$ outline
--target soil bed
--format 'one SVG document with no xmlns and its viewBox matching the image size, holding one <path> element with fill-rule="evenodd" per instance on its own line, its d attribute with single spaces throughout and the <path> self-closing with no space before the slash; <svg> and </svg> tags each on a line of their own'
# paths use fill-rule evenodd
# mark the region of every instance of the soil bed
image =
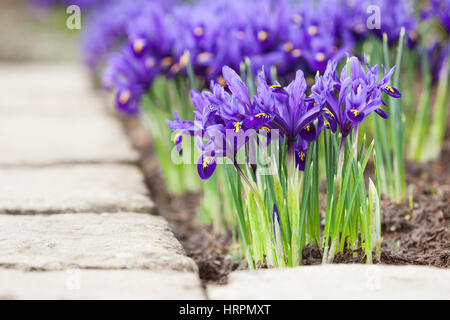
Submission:
<svg viewBox="0 0 450 320">
<path fill-rule="evenodd" d="M 382 199 L 382 234 L 383 238 L 381 260 L 374 262 L 395 265 L 425 265 L 446 268 L 450 268 L 450 167 L 446 165 L 450 160 L 450 137 L 447 135 L 443 153 L 440 160 L 425 164 L 406 163 L 407 181 L 412 201 L 398 204 Z M 234 270 L 246 268 L 246 263 L 237 261 L 232 258 L 232 242 L 230 234 L 224 235 L 215 234 L 210 226 L 200 225 L 195 221 L 195 215 L 201 196 L 197 194 L 189 194 L 181 196 L 171 196 L 167 193 L 164 180 L 161 174 L 156 156 L 153 152 L 148 134 L 137 119 L 124 118 L 125 127 L 135 146 L 141 153 L 141 167 L 145 174 L 147 185 L 161 215 L 168 219 L 175 235 L 184 247 L 187 254 L 197 263 L 203 284 L 213 283 L 226 284 L 228 274 Z M 347 251 L 336 256 L 335 263 L 365 263 L 364 253 Z M 317 247 L 309 246 L 303 250 L 303 265 L 321 264 L 321 254 Z"/>
</svg>

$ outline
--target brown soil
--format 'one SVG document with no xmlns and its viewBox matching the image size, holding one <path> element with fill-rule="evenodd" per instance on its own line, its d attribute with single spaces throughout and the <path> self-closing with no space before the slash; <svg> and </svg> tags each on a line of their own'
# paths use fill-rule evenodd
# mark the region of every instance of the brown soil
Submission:
<svg viewBox="0 0 450 320">
<path fill-rule="evenodd" d="M 407 183 L 413 187 L 411 193 L 413 200 L 413 205 L 403 204 L 383 203 L 382 232 L 384 238 L 382 250 L 382 262 L 390 264 L 404 264 L 427 265 L 445 268 L 450 268 L 450 166 L 450 139 L 447 137 L 441 159 L 427 164 L 407 163 Z"/>
<path fill-rule="evenodd" d="M 399 265 L 426 265 L 444 268 L 450 268 L 450 167 L 446 165 L 450 160 L 450 139 L 447 137 L 441 160 L 426 164 L 407 163 L 407 182 L 410 187 L 412 198 L 412 206 L 408 203 L 398 204 L 382 200 L 382 232 L 383 238 L 381 260 L 375 263 Z M 232 258 L 232 242 L 230 234 L 224 235 L 215 234 L 210 226 L 200 225 L 195 221 L 195 213 L 201 198 L 199 194 L 190 194 L 182 196 L 171 196 L 167 193 L 164 180 L 160 172 L 157 159 L 151 148 L 151 142 L 146 131 L 139 124 L 138 119 L 124 119 L 125 126 L 135 146 L 142 154 L 141 165 L 146 177 L 146 182 L 152 196 L 158 207 L 160 214 L 168 219 L 175 235 L 184 247 L 187 254 L 197 263 L 203 284 L 212 283 L 226 283 L 228 274 L 233 270 L 246 268 L 246 263 Z M 364 253 L 347 251 L 336 255 L 335 263 L 365 263 Z M 317 247 L 309 246 L 303 250 L 303 265 L 321 264 L 321 254 Z"/>
</svg>

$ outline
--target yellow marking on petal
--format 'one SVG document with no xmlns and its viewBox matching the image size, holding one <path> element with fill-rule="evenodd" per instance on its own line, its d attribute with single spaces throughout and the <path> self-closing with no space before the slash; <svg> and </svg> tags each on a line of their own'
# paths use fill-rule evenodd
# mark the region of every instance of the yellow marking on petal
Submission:
<svg viewBox="0 0 450 320">
<path fill-rule="evenodd" d="M 161 65 L 164 67 L 169 67 L 173 62 L 173 58 L 171 57 L 164 57 L 161 61 Z"/>
<path fill-rule="evenodd" d="M 204 63 L 211 59 L 212 59 L 213 55 L 212 53 L 208 52 L 205 51 L 197 55 L 197 62 L 202 63 Z"/>
<path fill-rule="evenodd" d="M 205 158 L 202 164 L 203 169 L 205 169 L 207 167 L 209 159 L 214 158 L 213 156 L 209 156 Z"/>
<path fill-rule="evenodd" d="M 204 30 L 203 27 L 197 26 L 199 27 L 194 28 L 193 32 L 195 36 L 199 37 L 203 35 L 204 34 Z"/>
<path fill-rule="evenodd" d="M 209 107 L 212 111 L 213 108 L 211 104 Z"/>
<path fill-rule="evenodd" d="M 318 105 L 317 104 L 316 100 L 313 105 L 314 106 Z"/>
<path fill-rule="evenodd" d="M 143 39 L 138 39 L 133 42 L 133 49 L 137 54 L 141 53 L 145 45 L 145 40 Z"/>
<path fill-rule="evenodd" d="M 179 72 L 181 68 L 180 68 L 178 64 L 174 64 L 170 69 L 170 72 L 173 74 L 175 74 Z"/>
<path fill-rule="evenodd" d="M 273 85 L 268 88 L 271 89 L 282 87 L 279 85 Z"/>
<path fill-rule="evenodd" d="M 297 49 L 292 50 L 291 55 L 295 58 L 297 58 L 301 56 L 302 54 L 302 50 L 297 48 Z"/>
<path fill-rule="evenodd" d="M 256 117 L 263 117 L 267 116 L 267 113 L 259 113 L 254 116 Z"/>
<path fill-rule="evenodd" d="M 394 89 L 390 86 L 389 85 L 385 87 L 387 88 L 387 89 L 393 93 L 395 93 Z"/>
<path fill-rule="evenodd" d="M 332 112 L 328 110 L 325 110 L 324 112 L 331 115 L 334 119 L 335 118 Z"/>
<path fill-rule="evenodd" d="M 235 125 L 235 132 L 238 133 L 240 129 L 240 123 L 238 120 Z"/>
<path fill-rule="evenodd" d="M 266 126 L 263 126 L 258 129 L 260 130 L 265 130 L 269 132 L 271 132 L 271 129 L 270 128 Z"/>
<path fill-rule="evenodd" d="M 352 111 L 355 117 L 358 115 L 358 111 L 355 109 L 350 110 Z"/>
<path fill-rule="evenodd" d="M 236 32 L 236 35 L 237 39 L 241 40 L 245 38 L 245 32 L 240 30 Z"/>
<path fill-rule="evenodd" d="M 325 121 L 324 124 L 325 126 L 329 126 L 331 124 L 327 121 Z"/>
<path fill-rule="evenodd" d="M 180 132 L 175 135 L 173 141 L 175 145 L 176 143 L 176 141 L 178 138 L 179 137 L 183 134 Z"/>
<path fill-rule="evenodd" d="M 221 75 L 219 75 L 217 79 L 217 81 L 219 84 L 220 85 L 223 87 L 227 86 L 226 85 L 226 82 L 223 76 Z"/>
<path fill-rule="evenodd" d="M 303 151 L 300 152 L 300 157 L 301 161 L 304 161 L 304 157 L 305 159 L 304 155 L 305 156 Z"/>
<path fill-rule="evenodd" d="M 259 31 L 257 35 L 258 41 L 263 42 L 268 38 L 268 34 L 267 31 L 262 30 L 260 31 Z"/>
<path fill-rule="evenodd" d="M 353 27 L 355 28 L 353 28 L 356 33 L 361 33 L 365 31 L 366 26 L 363 24 L 358 24 Z"/>
<path fill-rule="evenodd" d="M 305 127 L 308 132 L 310 131 L 310 126 L 309 125 L 305 125 L 307 126 Z"/>
<path fill-rule="evenodd" d="M 126 104 L 129 100 L 131 97 L 131 92 L 130 90 L 126 90 L 122 92 L 121 93 L 119 97 L 119 102 L 122 104 Z"/>
<path fill-rule="evenodd" d="M 300 24 L 301 23 L 303 18 L 302 17 L 300 14 L 296 13 L 292 16 L 292 21 L 296 23 L 296 24 Z"/>
<path fill-rule="evenodd" d="M 316 54 L 316 60 L 320 62 L 321 62 L 325 60 L 325 54 L 321 52 L 320 52 Z"/>
<path fill-rule="evenodd" d="M 285 51 L 289 52 L 293 50 L 293 46 L 292 42 L 285 42 L 283 46 Z"/>
<path fill-rule="evenodd" d="M 309 27 L 308 28 L 308 33 L 310 36 L 314 36 L 316 35 L 318 30 L 317 26 L 313 25 Z"/>
<path fill-rule="evenodd" d="M 180 58 L 179 60 L 179 64 L 181 68 L 183 68 L 187 66 L 189 61 L 190 56 L 189 51 L 186 50 Z"/>
<path fill-rule="evenodd" d="M 413 41 L 416 41 L 417 40 L 419 35 L 418 35 L 417 31 L 413 30 L 411 30 L 411 32 L 410 30 L 408 34 L 409 38 Z"/>
<path fill-rule="evenodd" d="M 154 58 L 150 57 L 146 59 L 145 62 L 145 66 L 149 69 L 153 68 L 155 66 L 156 62 Z"/>
</svg>

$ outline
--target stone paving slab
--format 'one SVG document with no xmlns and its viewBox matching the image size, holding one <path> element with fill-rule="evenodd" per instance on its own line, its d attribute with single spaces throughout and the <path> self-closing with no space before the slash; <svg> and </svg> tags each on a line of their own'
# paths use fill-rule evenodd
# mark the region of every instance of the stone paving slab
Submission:
<svg viewBox="0 0 450 320">
<path fill-rule="evenodd" d="M 30 10 L 30 1 L 24 0 L 0 0 L 0 7 L 0 41 L 1 45 L 0 54 L 0 59 L 20 61 L 31 59 L 44 59 L 53 62 L 64 60 L 76 61 L 80 55 L 79 43 L 77 40 L 78 31 L 65 29 L 64 21 L 52 14 L 36 14 L 36 10 Z M 63 7 L 60 12 L 64 12 Z"/>
<path fill-rule="evenodd" d="M 102 112 L 106 109 L 99 97 L 98 90 L 92 85 L 92 79 L 87 70 L 74 63 L 62 63 L 58 64 L 52 63 L 0 63 L 0 88 L 2 88 L 2 93 L 0 96 L 0 111 L 2 115 L 9 114 L 14 112 L 18 115 L 31 114 L 47 115 L 45 114 L 66 116 L 71 115 L 87 115 Z"/>
<path fill-rule="evenodd" d="M 0 166 L 5 165 L 36 165 L 60 163 L 87 162 L 136 162 L 139 157 L 138 152 L 132 148 L 131 144 L 127 138 L 120 123 L 114 118 L 106 116 L 73 117 L 34 116 L 21 115 L 22 117 L 2 115 L 0 119 L 0 150 L 2 154 L 0 158 Z"/>
<path fill-rule="evenodd" d="M 229 284 L 224 286 L 212 286 L 208 288 L 208 295 L 210 299 L 354 299 L 450 299 L 450 270 L 416 266 L 356 265 L 327 265 L 325 266 L 304 266 L 291 269 L 276 269 L 252 271 L 242 271 L 231 273 L 229 280 Z"/>
<path fill-rule="evenodd" d="M 108 110 L 102 103 L 101 95 L 93 91 L 82 91 L 75 93 L 71 93 L 64 90 L 59 90 L 55 92 L 47 92 L 43 91 L 38 88 L 24 92 L 21 88 L 11 88 L 5 87 L 2 95 L 0 95 L 0 112 L 3 116 L 30 117 L 28 116 L 43 117 L 47 116 L 64 118 L 71 117 L 89 117 L 101 115 L 104 116 Z"/>
<path fill-rule="evenodd" d="M 131 299 L 156 299 L 160 300 L 173 299 L 205 299 L 198 277 L 195 273 L 187 272 L 163 271 L 123 270 L 86 270 L 72 269 L 58 272 L 25 272 L 14 270 L 0 270 L 0 299 Z"/>
<path fill-rule="evenodd" d="M 37 63 L 31 62 L 20 63 L 0 62 L 0 87 L 5 88 L 19 88 L 24 92 L 29 90 L 50 91 L 55 93 L 59 90 L 69 90 L 72 92 L 79 92 L 83 90 L 91 90 L 92 84 L 88 71 L 77 63 L 67 63 L 41 62 Z"/>
<path fill-rule="evenodd" d="M 166 270 L 197 272 L 197 268 L 193 260 L 186 256 L 182 247 L 170 230 L 168 224 L 164 218 L 147 214 L 129 213 L 120 213 L 90 214 L 73 214 L 25 216 L 0 215 L 0 268 L 45 271 L 56 271 L 70 268 L 93 269 L 133 269 Z"/>
<path fill-rule="evenodd" d="M 0 168 L 0 213 L 19 214 L 43 214 L 73 212 L 113 212 L 122 211 L 155 213 L 156 208 L 148 196 L 148 192 L 145 186 L 143 174 L 136 166 L 123 164 L 87 164 L 85 165 L 63 165 L 43 167 L 11 168 Z"/>
</svg>

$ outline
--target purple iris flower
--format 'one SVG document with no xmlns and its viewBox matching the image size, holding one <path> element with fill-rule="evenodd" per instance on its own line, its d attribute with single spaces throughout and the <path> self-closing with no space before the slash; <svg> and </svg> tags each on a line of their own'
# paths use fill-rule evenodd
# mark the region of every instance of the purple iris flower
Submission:
<svg viewBox="0 0 450 320">
<path fill-rule="evenodd" d="M 352 33 L 353 36 L 356 41 L 360 41 L 364 40 L 367 35 L 369 31 L 366 25 L 367 21 L 367 9 L 370 4 L 370 2 L 366 0 L 344 0 L 344 5 L 342 5 L 342 10 L 335 10 L 337 3 L 326 7 L 331 11 L 332 14 L 336 15 L 335 20 L 338 27 L 341 26 Z"/>
<path fill-rule="evenodd" d="M 96 68 L 106 55 L 116 48 L 121 46 L 126 38 L 126 32 L 129 21 L 134 21 L 141 13 L 143 9 L 148 5 L 148 1 L 144 0 L 136 0 L 132 1 L 126 0 L 118 0 L 105 6 L 102 10 L 97 10 L 90 15 L 87 24 L 83 29 L 81 40 L 82 40 L 82 49 L 85 63 L 92 69 Z"/>
<path fill-rule="evenodd" d="M 128 25 L 127 32 L 130 45 L 135 55 L 139 57 L 148 51 L 154 52 L 170 52 L 173 45 L 174 29 L 169 26 L 171 26 L 166 20 L 167 18 L 164 10 L 158 5 L 148 5 L 142 8 L 141 13 L 135 20 L 134 22 Z"/>
<path fill-rule="evenodd" d="M 437 17 L 445 28 L 448 34 L 450 31 L 450 0 L 430 0 L 430 6 L 421 12 L 421 18 L 425 20 L 426 19 L 433 17 Z"/>
<path fill-rule="evenodd" d="M 354 42 L 351 30 L 350 21 L 353 21 L 352 10 L 341 1 L 335 0 L 335 4 L 340 10 L 333 9 L 333 4 L 328 3 L 331 1 L 307 1 L 295 6 L 290 4 L 289 15 L 283 19 L 287 21 L 287 36 L 279 46 L 279 50 L 283 55 L 283 61 L 278 65 L 279 73 L 284 78 L 291 73 L 293 69 L 300 68 L 307 71 L 306 74 L 314 74 L 318 69 L 321 73 L 325 70 L 327 63 L 330 59 L 334 59 L 338 61 L 345 57 L 345 52 L 351 51 L 354 46 Z"/>
<path fill-rule="evenodd" d="M 129 46 L 125 46 L 121 53 L 115 54 L 111 56 L 108 62 L 108 66 L 103 73 L 103 87 L 106 89 L 116 89 L 116 108 L 121 112 L 130 115 L 135 115 L 140 111 L 139 104 L 141 97 L 148 89 L 153 80 L 159 72 L 160 66 L 156 57 L 148 54 L 141 59 L 137 58 L 132 50 Z"/>
<path fill-rule="evenodd" d="M 419 34 L 417 30 L 417 22 L 414 13 L 414 9 L 409 1 L 403 0 L 394 1 L 378 0 L 371 3 L 380 7 L 381 21 L 381 29 L 374 29 L 375 34 L 382 38 L 383 33 L 387 33 L 389 45 L 395 45 L 398 41 L 400 33 L 402 27 L 405 28 L 405 34 L 409 48 L 413 48 L 417 43 L 419 39 Z"/>
<path fill-rule="evenodd" d="M 206 91 L 202 93 L 192 89 L 190 98 L 195 108 L 194 114 L 195 116 L 194 121 L 181 120 L 176 111 L 174 113 L 175 121 L 166 120 L 168 125 L 175 133 L 174 142 L 177 150 L 180 155 L 182 154 L 182 138 L 184 135 L 195 136 L 197 145 L 202 152 L 206 150 L 213 151 L 208 149 L 209 148 L 215 145 L 210 143 L 206 149 L 202 139 L 210 140 L 214 139 L 217 146 L 220 139 L 223 142 L 222 136 L 225 132 L 225 124 L 221 117 L 219 116 L 217 107 L 231 98 L 229 94 L 225 92 L 221 86 L 211 82 L 211 92 Z M 214 154 L 221 155 L 225 154 L 224 149 L 224 144 L 222 143 L 220 152 L 218 148 Z M 218 134 L 218 139 L 214 136 Z"/>
<path fill-rule="evenodd" d="M 263 69 L 259 74 L 257 95 L 251 98 L 247 87 L 236 73 L 226 65 L 222 72 L 231 94 L 218 84 L 211 82 L 211 91 L 200 92 L 193 90 L 191 94 L 191 100 L 196 108 L 194 121 L 182 121 L 175 113 L 175 121 L 167 121 L 170 128 L 176 132 L 174 142 L 179 153 L 181 153 L 182 135 L 194 136 L 198 147 L 202 153 L 197 164 L 199 176 L 203 179 L 208 179 L 213 173 L 216 167 L 218 157 L 228 157 L 234 164 L 237 151 L 249 142 L 251 137 L 258 134 L 265 134 L 270 144 L 270 137 L 272 130 L 276 129 L 280 131 L 282 139 L 288 142 L 288 149 L 295 158 L 297 166 L 301 171 L 304 167 L 308 142 L 317 138 L 318 132 L 324 126 L 319 119 L 317 129 L 315 122 L 321 114 L 323 107 L 316 104 L 311 97 L 306 96 L 306 82 L 302 71 L 298 71 L 296 79 L 284 89 L 279 83 L 269 86 L 265 78 Z"/>
<path fill-rule="evenodd" d="M 103 74 L 103 86 L 109 89 L 113 89 L 117 90 L 116 105 L 118 110 L 127 114 L 134 115 L 139 112 L 139 105 L 142 95 L 148 91 L 155 77 L 161 74 L 172 76 L 178 73 L 181 68 L 180 64 L 174 56 L 172 51 L 175 34 L 171 24 L 163 8 L 158 5 L 150 3 L 140 9 L 141 11 L 140 16 L 134 19 L 134 23 L 129 25 L 126 29 L 129 38 L 129 42 L 123 45 L 121 52 L 117 54 L 113 54 L 108 61 L 108 65 Z"/>
<path fill-rule="evenodd" d="M 284 88 L 276 82 L 274 85 L 269 86 L 266 81 L 264 71 L 260 72 L 258 84 L 257 88 L 258 92 L 256 101 L 261 111 L 270 116 L 271 120 L 269 123 L 270 127 L 280 130 L 281 134 L 287 141 L 291 149 L 294 149 L 299 140 L 312 141 L 316 139 L 317 135 L 317 131 L 314 122 L 322 112 L 323 107 L 317 104 L 312 97 L 308 97 L 305 92 L 307 87 L 303 72 L 300 69 L 296 74 L 294 81 Z"/>
<path fill-rule="evenodd" d="M 119 1 L 92 15 L 92 21 L 84 32 L 86 60 L 92 66 L 97 66 L 104 53 L 121 44 L 127 38 L 132 49 L 139 58 L 149 50 L 158 59 L 163 59 L 163 67 L 160 71 L 167 76 L 174 76 L 180 72 L 184 73 L 188 61 L 184 53 L 188 51 L 195 74 L 206 81 L 215 80 L 224 85 L 224 80 L 221 75 L 224 64 L 237 71 L 245 57 L 249 57 L 254 75 L 263 66 L 277 68 L 277 75 L 285 83 L 292 81 L 295 76 L 294 70 L 301 68 L 309 77 L 317 71 L 324 72 L 330 59 L 340 60 L 354 48 L 356 41 L 363 39 L 367 31 L 365 27 L 365 10 L 370 2 L 350 0 L 306 0 L 297 5 L 285 0 L 276 3 L 272 0 L 255 0 L 241 1 L 237 0 L 199 1 L 192 4 L 184 3 L 170 8 L 146 0 L 130 1 Z M 410 15 L 404 13 L 404 4 L 395 6 L 394 11 L 401 13 L 399 18 L 383 11 L 383 31 L 388 32 L 390 41 L 396 41 L 401 26 L 413 31 L 415 22 Z M 384 9 L 388 1 L 381 1 Z M 110 20 L 111 16 L 118 17 Z"/>
<path fill-rule="evenodd" d="M 191 121 L 181 120 L 177 112 L 175 110 L 174 114 L 175 120 L 173 121 L 166 120 L 168 121 L 166 121 L 169 127 L 176 132 L 173 139 L 174 144 L 178 153 L 181 155 L 183 154 L 182 145 L 182 139 L 183 135 L 186 135 L 193 136 L 195 131 L 194 122 L 195 121 Z"/>
<path fill-rule="evenodd" d="M 174 143 L 178 152 L 182 155 L 182 137 L 185 135 L 194 136 L 196 144 L 201 154 L 198 160 L 197 166 L 199 175 L 202 179 L 208 179 L 215 171 L 217 163 L 217 158 L 226 156 L 227 152 L 227 146 L 225 137 L 226 129 L 222 121 L 218 115 L 218 110 L 209 104 L 209 100 L 206 95 L 194 90 L 191 93 L 191 100 L 196 108 L 194 121 L 184 121 L 179 118 L 177 113 L 175 113 L 175 121 L 167 121 L 168 126 L 175 131 Z"/>
<path fill-rule="evenodd" d="M 308 150 L 308 143 L 306 140 L 300 139 L 299 140 L 295 146 L 295 162 L 296 166 L 299 170 L 303 171 L 305 167 L 307 148 Z"/>
<path fill-rule="evenodd" d="M 422 52 L 422 54 L 427 54 L 428 56 L 429 65 L 433 83 L 435 83 L 439 80 L 440 74 L 445 62 L 449 59 L 450 53 L 450 44 L 448 41 L 447 43 L 435 42 L 425 51 L 427 52 Z"/>
<path fill-rule="evenodd" d="M 155 18 L 155 14 L 161 16 L 165 16 L 174 4 L 176 0 L 169 0 L 158 3 L 146 0 L 114 0 L 116 1 L 105 0 L 106 5 L 91 11 L 88 17 L 87 23 L 82 32 L 82 50 L 86 64 L 91 68 L 95 68 L 101 63 L 107 54 L 116 49 L 126 42 L 127 36 L 131 41 L 135 35 L 134 30 L 139 29 L 143 19 L 148 19 L 150 24 Z M 145 40 L 146 44 L 155 40 L 151 37 Z M 135 45 L 139 48 L 139 42 Z M 162 28 L 159 32 L 164 32 Z M 155 45 L 160 44 L 157 41 Z M 170 33 L 170 30 L 165 31 Z"/>
<path fill-rule="evenodd" d="M 356 57 L 350 57 L 347 63 L 342 70 L 340 77 L 337 76 L 335 61 L 330 61 L 323 76 L 316 75 L 316 83 L 312 88 L 312 93 L 317 103 L 327 108 L 323 114 L 325 120 L 329 123 L 336 123 L 339 127 L 341 134 L 345 137 L 355 128 L 371 113 L 375 111 L 378 115 L 384 118 L 388 118 L 388 115 L 381 107 L 384 103 L 382 99 L 382 92 L 399 99 L 401 95 L 397 89 L 390 86 L 390 80 L 394 71 L 393 67 L 387 74 L 385 69 L 384 75 L 380 81 L 378 81 L 378 65 L 371 67 L 365 62 L 368 71 L 366 72 L 360 62 Z"/>
<path fill-rule="evenodd" d="M 184 4 L 173 9 L 173 19 L 177 33 L 177 40 L 174 46 L 174 53 L 179 56 L 186 50 L 190 51 L 192 65 L 196 74 L 203 77 L 207 80 L 216 79 L 221 75 L 222 67 L 226 65 L 237 71 L 246 56 L 252 61 L 252 68 L 255 73 L 263 65 L 276 65 L 282 61 L 282 56 L 276 50 L 285 33 L 283 28 L 285 24 L 282 15 L 282 5 L 276 5 L 270 0 L 251 0 L 247 1 L 227 0 L 220 0 L 215 2 L 201 1 L 192 5 Z M 248 12 L 252 13 L 251 20 Z"/>
<path fill-rule="evenodd" d="M 233 69 L 225 65 L 222 72 L 231 94 L 215 83 L 211 84 L 212 93 L 207 92 L 202 95 L 202 100 L 198 95 L 192 97 L 192 101 L 196 107 L 207 111 L 202 113 L 207 115 L 206 121 L 204 116 L 202 116 L 202 126 L 206 137 L 210 141 L 202 148 L 203 153 L 199 160 L 198 167 L 199 174 L 203 179 L 207 179 L 214 172 L 208 169 L 210 165 L 215 165 L 216 161 L 213 159 L 219 156 L 227 156 L 235 164 L 235 157 L 239 149 L 249 142 L 250 138 L 263 130 L 270 133 L 271 129 L 267 124 L 273 117 L 263 111 L 256 98 L 252 101 L 247 87 Z M 201 117 L 196 114 L 196 119 Z M 230 138 L 230 132 L 234 133 Z"/>
<path fill-rule="evenodd" d="M 222 66 L 226 63 L 225 58 L 226 51 L 225 47 L 221 46 L 222 41 L 225 42 L 227 37 L 225 31 L 226 25 L 220 25 L 223 21 L 223 13 L 216 9 L 221 3 L 210 3 L 209 5 L 205 2 L 200 2 L 194 6 L 185 4 L 174 8 L 173 13 L 173 21 L 177 40 L 174 44 L 173 49 L 175 55 L 181 57 L 186 50 L 190 53 L 190 61 L 194 70 L 195 74 L 201 76 L 206 79 L 216 79 L 220 72 Z"/>
</svg>

